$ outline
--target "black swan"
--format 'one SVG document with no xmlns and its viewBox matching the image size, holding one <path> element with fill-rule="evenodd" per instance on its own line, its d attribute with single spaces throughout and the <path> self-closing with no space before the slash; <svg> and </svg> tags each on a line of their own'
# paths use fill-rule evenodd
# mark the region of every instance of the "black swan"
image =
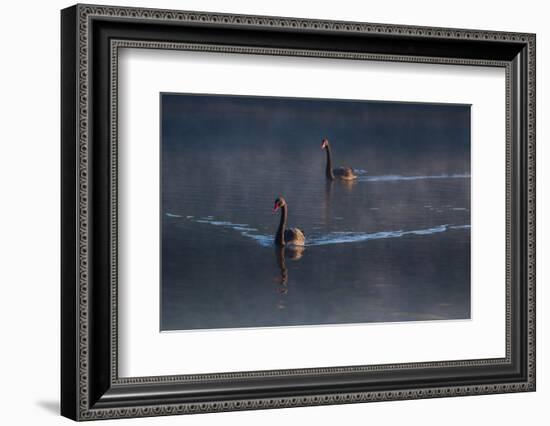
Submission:
<svg viewBox="0 0 550 426">
<path fill-rule="evenodd" d="M 305 235 L 303 231 L 298 228 L 294 228 L 286 229 L 287 217 L 287 203 L 283 197 L 280 197 L 275 200 L 273 211 L 274 214 L 278 209 L 281 209 L 280 223 L 276 233 L 274 241 L 276 245 L 280 246 L 284 246 L 287 244 L 292 244 L 298 246 L 303 246 L 305 243 Z"/>
<path fill-rule="evenodd" d="M 327 154 L 326 174 L 326 178 L 330 180 L 338 179 L 345 180 L 353 180 L 358 178 L 354 173 L 352 167 L 341 167 L 332 169 L 331 150 L 328 139 L 324 138 L 322 142 L 321 149 L 325 149 Z"/>
</svg>

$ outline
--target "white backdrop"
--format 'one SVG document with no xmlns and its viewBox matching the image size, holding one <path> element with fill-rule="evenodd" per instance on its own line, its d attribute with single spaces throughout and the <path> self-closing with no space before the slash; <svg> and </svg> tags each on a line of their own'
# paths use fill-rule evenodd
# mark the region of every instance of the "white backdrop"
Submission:
<svg viewBox="0 0 550 426">
<path fill-rule="evenodd" d="M 3 120 L 0 129 L 0 184 L 2 200 L 0 211 L 0 283 L 2 290 L 0 301 L 1 336 L 0 367 L 2 411 L 2 424 L 68 424 L 69 421 L 58 416 L 59 370 L 59 9 L 71 5 L 66 1 L 53 0 L 48 2 L 29 1 L 3 4 L 3 23 L 1 27 L 2 61 L 0 84 L 0 102 Z M 314 423 L 318 424 L 351 423 L 430 425 L 462 425 L 487 420 L 501 425 L 544 424 L 535 416 L 547 415 L 547 402 L 550 398 L 550 376 L 548 343 L 550 332 L 550 293 L 545 287 L 550 277 L 550 239 L 548 221 L 544 219 L 550 216 L 550 169 L 542 167 L 550 161 L 550 150 L 544 141 L 548 139 L 550 126 L 542 119 L 550 114 L 548 86 L 545 76 L 550 75 L 550 30 L 547 26 L 543 1 L 527 0 L 520 3 L 505 0 L 483 2 L 468 0 L 442 5 L 440 1 L 419 0 L 415 1 L 361 2 L 346 0 L 335 2 L 279 0 L 270 2 L 207 0 L 180 1 L 174 0 L 103 0 L 103 4 L 124 4 L 136 6 L 367 21 L 375 22 L 537 32 L 538 162 L 538 303 L 538 389 L 536 393 L 306 408 L 149 419 L 119 420 L 127 424 L 180 424 L 184 421 L 190 425 L 237 424 L 241 425 Z"/>
<path fill-rule="evenodd" d="M 125 49 L 119 53 L 119 185 L 121 196 L 119 206 L 119 373 L 122 377 L 321 367 L 332 366 L 505 357 L 505 112 L 505 74 L 502 68 L 330 60 L 325 58 L 271 57 L 263 55 L 232 55 L 215 53 Z M 435 321 L 296 327 L 271 327 L 225 330 L 159 333 L 159 200 L 159 124 L 158 101 L 160 92 L 247 94 L 274 96 L 312 97 L 471 104 L 472 173 L 472 222 L 471 320 Z M 218 348 L 224 348 L 224 357 L 219 357 Z M 333 81 L 328 87 L 319 82 Z M 491 257 L 482 256 L 490 251 Z"/>
</svg>

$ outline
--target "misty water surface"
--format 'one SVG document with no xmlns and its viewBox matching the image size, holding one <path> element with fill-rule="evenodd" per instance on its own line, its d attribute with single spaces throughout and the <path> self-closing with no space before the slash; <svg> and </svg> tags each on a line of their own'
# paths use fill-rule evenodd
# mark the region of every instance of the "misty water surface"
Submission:
<svg viewBox="0 0 550 426">
<path fill-rule="evenodd" d="M 470 318 L 470 107 L 465 105 L 443 105 L 163 94 L 161 139 L 162 177 L 161 330 L 172 330 L 457 319 Z M 307 236 L 305 249 L 275 248 L 272 240 L 280 218 L 272 213 L 273 203 L 279 194 L 285 197 L 289 210 L 289 225 L 302 228 Z M 326 157 L 320 146 L 325 135 L 331 142 L 334 166 L 352 166 L 359 176 L 356 182 L 326 182 L 324 172 Z"/>
</svg>

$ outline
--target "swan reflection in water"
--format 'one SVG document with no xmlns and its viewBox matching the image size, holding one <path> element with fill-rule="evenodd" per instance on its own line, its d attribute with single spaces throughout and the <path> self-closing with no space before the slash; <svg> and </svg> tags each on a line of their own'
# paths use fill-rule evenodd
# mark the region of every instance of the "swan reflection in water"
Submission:
<svg viewBox="0 0 550 426">
<path fill-rule="evenodd" d="M 354 187 L 357 183 L 357 180 L 341 180 L 337 181 L 331 180 L 327 180 L 325 183 L 325 198 L 324 203 L 330 203 L 332 197 L 332 193 L 334 186 L 341 188 L 347 193 L 351 193 Z"/>
<path fill-rule="evenodd" d="M 275 246 L 274 251 L 277 265 L 279 269 L 279 275 L 276 280 L 277 284 L 277 291 L 281 296 L 276 306 L 279 309 L 284 309 L 286 306 L 284 296 L 288 295 L 288 283 L 289 275 L 288 268 L 286 264 L 286 259 L 290 259 L 292 261 L 298 261 L 303 257 L 305 250 L 305 246 L 298 246 L 291 245 L 287 246 Z"/>
<path fill-rule="evenodd" d="M 325 183 L 325 187 L 324 198 L 321 203 L 323 223 L 327 225 L 332 221 L 333 217 L 331 210 L 334 187 L 336 186 L 340 189 L 336 189 L 336 191 L 344 192 L 350 194 L 352 193 L 354 187 L 357 183 L 357 180 L 340 180 L 336 181 L 327 179 Z"/>
</svg>

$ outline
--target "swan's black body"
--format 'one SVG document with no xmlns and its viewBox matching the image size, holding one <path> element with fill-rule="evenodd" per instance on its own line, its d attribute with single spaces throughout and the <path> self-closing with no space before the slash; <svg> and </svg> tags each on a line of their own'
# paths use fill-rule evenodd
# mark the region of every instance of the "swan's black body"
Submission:
<svg viewBox="0 0 550 426">
<path fill-rule="evenodd" d="M 305 234 L 301 229 L 297 228 L 286 229 L 287 221 L 287 204 L 284 198 L 280 197 L 275 200 L 274 212 L 281 208 L 281 213 L 279 226 L 276 232 L 274 241 L 276 245 L 280 246 L 284 246 L 288 244 L 292 244 L 302 246 L 305 244 Z"/>
<path fill-rule="evenodd" d="M 353 180 L 357 178 L 353 171 L 352 167 L 341 167 L 334 169 L 332 167 L 331 150 L 330 145 L 328 139 L 324 138 L 322 142 L 321 148 L 326 150 L 327 159 L 326 168 L 326 178 L 330 180 L 340 179 L 345 180 Z"/>
</svg>

